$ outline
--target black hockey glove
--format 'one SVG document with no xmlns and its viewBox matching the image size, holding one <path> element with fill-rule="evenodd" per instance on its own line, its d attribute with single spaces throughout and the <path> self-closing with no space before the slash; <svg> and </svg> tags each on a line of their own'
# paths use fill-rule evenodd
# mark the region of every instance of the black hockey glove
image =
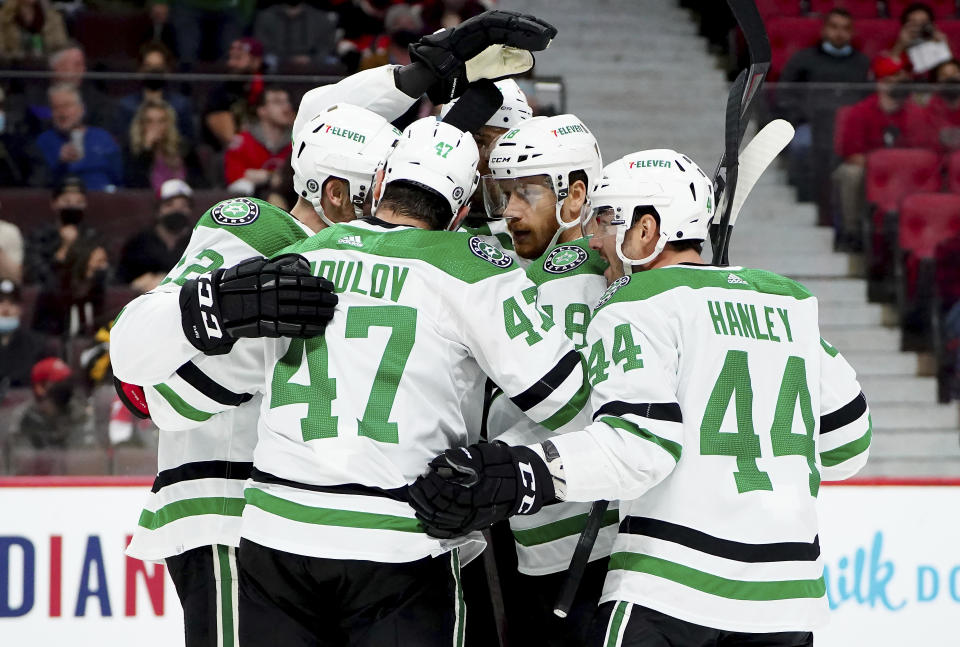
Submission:
<svg viewBox="0 0 960 647">
<path fill-rule="evenodd" d="M 510 446 L 497 442 L 447 450 L 429 463 L 431 470 L 412 484 L 408 491 L 416 515 L 431 536 L 445 538 L 461 536 L 471 531 L 486 528 L 496 522 L 517 514 L 533 514 L 554 499 L 555 493 L 551 475 L 545 462 L 532 450 L 523 446 Z"/>
<path fill-rule="evenodd" d="M 298 254 L 286 254 L 272 259 L 257 257 L 245 260 L 230 268 L 216 270 L 210 274 L 185 282 L 181 289 L 180 300 L 183 330 L 188 340 L 200 351 L 213 355 L 228 352 L 238 337 L 312 337 L 322 335 L 334 312 L 338 299 L 332 283 L 324 278 L 311 276 L 308 261 Z"/>
<path fill-rule="evenodd" d="M 436 104 L 445 103 L 461 95 L 469 82 L 481 79 L 497 79 L 524 73 L 534 66 L 531 52 L 545 50 L 557 33 L 556 28 L 534 16 L 506 10 L 493 10 L 476 16 L 451 29 L 445 29 L 424 37 L 409 46 L 411 61 L 423 64 L 433 75 L 433 83 L 426 91 L 430 100 Z M 486 50 L 492 46 L 505 46 Z"/>
</svg>

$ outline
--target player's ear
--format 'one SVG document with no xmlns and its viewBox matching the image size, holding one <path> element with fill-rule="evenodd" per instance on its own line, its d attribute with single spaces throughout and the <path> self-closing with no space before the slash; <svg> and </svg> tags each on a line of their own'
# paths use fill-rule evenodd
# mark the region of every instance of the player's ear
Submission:
<svg viewBox="0 0 960 647">
<path fill-rule="evenodd" d="M 468 214 L 469 212 L 469 205 L 465 205 L 460 207 L 456 215 L 448 228 L 449 231 L 456 231 L 459 227 L 461 223 Z"/>
<path fill-rule="evenodd" d="M 347 197 L 347 191 L 344 181 L 334 178 L 330 178 L 325 183 L 323 189 L 324 196 L 328 202 L 338 209 L 342 206 Z"/>
<path fill-rule="evenodd" d="M 579 218 L 583 206 L 586 200 L 586 184 L 581 180 L 575 180 L 570 186 L 567 197 L 564 201 L 562 211 L 562 217 L 564 221 L 569 222 Z"/>
</svg>

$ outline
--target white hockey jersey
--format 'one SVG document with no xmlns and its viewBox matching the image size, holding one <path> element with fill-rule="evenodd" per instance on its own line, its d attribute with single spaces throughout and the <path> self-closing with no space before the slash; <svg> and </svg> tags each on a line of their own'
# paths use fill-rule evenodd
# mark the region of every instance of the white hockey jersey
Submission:
<svg viewBox="0 0 960 647">
<path fill-rule="evenodd" d="M 148 403 L 160 413 L 153 418 L 162 431 L 158 451 L 159 474 L 127 553 L 140 559 L 159 560 L 198 546 L 216 543 L 235 546 L 239 543 L 239 521 L 243 506 L 242 484 L 249 474 L 256 437 L 259 394 L 214 417 L 191 411 L 176 399 L 176 391 L 163 381 L 176 372 L 179 379 L 204 380 L 190 362 L 199 352 L 182 336 L 178 287 L 191 277 L 256 256 L 269 256 L 312 233 L 287 214 L 257 200 L 239 199 L 216 205 L 199 222 L 183 258 L 160 288 L 135 300 L 123 311 L 122 325 L 112 331 L 111 357 L 115 375 L 131 384 L 154 385 L 146 389 Z M 393 65 L 359 72 L 337 83 L 313 89 L 303 96 L 293 131 L 331 105 L 342 102 L 362 106 L 391 121 L 404 113 L 416 101 L 395 87 Z M 179 404 L 185 416 L 177 415 L 174 426 L 166 427 L 161 407 L 153 404 L 168 397 Z M 218 393 L 221 403 L 237 403 L 251 394 Z M 215 392 L 216 385 L 208 383 L 203 387 Z M 156 352 L 158 342 L 164 352 Z"/>
<path fill-rule="evenodd" d="M 579 351 L 586 345 L 586 335 L 593 307 L 608 286 L 603 273 L 608 265 L 595 250 L 590 250 L 587 239 L 580 239 L 570 243 L 555 245 L 528 266 L 527 275 L 538 287 L 538 302 L 541 308 L 560 325 Z M 529 575 L 541 575 L 565 571 L 568 567 L 591 506 L 580 502 L 565 502 L 544 507 L 534 515 L 511 517 L 510 522 L 515 541 L 519 572 Z M 553 433 L 531 421 L 507 398 L 503 398 L 497 393 L 490 405 L 487 420 L 487 430 L 489 439 L 498 439 L 513 445 L 541 442 Z M 617 531 L 618 513 L 615 501 L 608 509 L 590 557 L 591 561 L 609 556 Z M 570 423 L 570 428 L 580 428 L 589 422 L 589 415 L 582 415 Z"/>
<path fill-rule="evenodd" d="M 517 264 L 492 245 L 468 234 L 430 231 L 366 220 L 334 226 L 287 250 L 305 255 L 316 273 L 332 280 L 340 297 L 338 312 L 322 337 L 306 340 L 272 339 L 239 341 L 230 356 L 205 357 L 195 362 L 208 377 L 232 392 L 264 392 L 252 478 L 246 489 L 242 536 L 278 550 L 318 557 L 402 563 L 441 553 L 453 545 L 427 537 L 406 500 L 406 486 L 424 472 L 429 461 L 444 450 L 478 441 L 486 375 L 490 375 L 525 414 L 552 430 L 563 426 L 581 411 L 589 395 L 580 356 L 558 326 L 536 306 L 537 290 Z M 174 375 L 178 396 L 192 409 L 211 415 L 227 408 Z M 180 416 L 176 406 L 167 406 L 162 416 Z"/>
<path fill-rule="evenodd" d="M 619 279 L 603 296 L 591 322 L 587 338 L 594 423 L 587 429 L 554 437 L 565 470 L 568 500 L 621 499 L 621 520 L 601 601 L 627 600 L 700 625 L 741 632 L 809 631 L 821 624 L 827 612 L 815 503 L 821 481 L 851 477 L 866 462 L 871 435 L 869 412 L 852 368 L 819 334 L 817 300 L 797 282 L 762 270 L 674 265 Z"/>
<path fill-rule="evenodd" d="M 169 429 L 161 418 L 154 418 L 161 430 L 158 452 L 158 473 L 127 553 L 141 559 L 156 561 L 199 546 L 214 544 L 237 545 L 243 504 L 243 483 L 250 475 L 260 395 L 231 392 L 206 379 L 191 361 L 198 351 L 185 340 L 180 322 L 179 288 L 186 280 L 255 256 L 270 256 L 289 245 L 306 238 L 312 233 L 286 212 L 258 199 L 239 198 L 215 204 L 198 222 L 181 261 L 156 290 L 133 301 L 123 312 L 112 330 L 111 351 L 115 374 L 124 381 L 154 377 L 143 381 L 149 407 L 162 410 L 157 401 L 181 408 L 191 423 L 188 429 Z M 169 366 L 184 380 L 232 408 L 220 415 L 211 416 L 187 408 L 169 386 L 157 380 Z M 147 361 L 130 365 L 145 349 L 149 351 Z M 227 219 L 243 213 L 244 224 L 238 226 Z"/>
</svg>

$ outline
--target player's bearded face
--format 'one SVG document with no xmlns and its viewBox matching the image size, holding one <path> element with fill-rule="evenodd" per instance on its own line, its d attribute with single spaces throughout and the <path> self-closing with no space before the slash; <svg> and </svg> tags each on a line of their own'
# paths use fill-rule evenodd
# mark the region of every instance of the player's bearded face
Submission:
<svg viewBox="0 0 960 647">
<path fill-rule="evenodd" d="M 622 222 L 622 218 L 617 214 L 613 208 L 601 206 L 593 209 L 591 214 L 583 220 L 582 225 L 583 235 L 589 239 L 590 248 L 597 250 L 609 265 L 604 272 L 608 285 L 623 275 L 623 266 L 616 250 L 616 236 L 618 225 Z"/>
<path fill-rule="evenodd" d="M 506 219 L 508 229 L 513 239 L 515 250 L 522 258 L 533 259 L 543 254 L 558 228 L 556 213 L 557 198 L 546 175 L 514 179 L 496 180 L 489 176 L 484 179 L 484 199 L 487 213 L 489 217 Z"/>
</svg>

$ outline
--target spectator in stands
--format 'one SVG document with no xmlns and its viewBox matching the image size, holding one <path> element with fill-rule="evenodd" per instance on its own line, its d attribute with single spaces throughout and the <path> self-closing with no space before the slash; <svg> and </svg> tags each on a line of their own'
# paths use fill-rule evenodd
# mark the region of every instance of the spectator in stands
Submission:
<svg viewBox="0 0 960 647">
<path fill-rule="evenodd" d="M 385 36 L 376 40 L 364 54 L 360 64 L 360 69 L 368 69 L 388 64 L 406 65 L 410 63 L 408 46 L 419 39 L 424 32 L 424 25 L 419 13 L 409 5 L 398 4 L 391 7 L 386 11 L 384 22 Z"/>
<path fill-rule="evenodd" d="M 297 202 L 298 196 L 293 189 L 293 171 L 290 164 L 285 164 L 272 174 L 267 185 L 261 187 L 256 196 L 279 208 L 289 212 Z"/>
<path fill-rule="evenodd" d="M 941 152 L 949 152 L 960 149 L 960 61 L 952 60 L 938 66 L 932 74 L 932 79 L 938 85 L 937 90 L 931 98 L 926 108 L 926 122 L 934 131 L 933 139 Z"/>
<path fill-rule="evenodd" d="M 900 60 L 904 68 L 918 75 L 926 73 L 939 64 L 952 58 L 946 35 L 936 27 L 934 13 L 930 6 L 919 1 L 906 7 L 900 17 L 901 29 L 895 42 L 885 56 Z"/>
<path fill-rule="evenodd" d="M 484 12 L 487 8 L 477 0 L 425 0 L 420 3 L 420 12 L 428 32 L 433 32 L 439 29 L 455 27 L 465 20 Z"/>
<path fill-rule="evenodd" d="M 260 11 L 255 20 L 254 35 L 264 45 L 266 66 L 272 70 L 285 67 L 292 67 L 306 70 L 310 66 L 321 66 L 337 62 L 335 52 L 337 44 L 337 14 L 319 10 L 303 2 L 284 2 Z"/>
<path fill-rule="evenodd" d="M 19 115 L 15 111 L 11 114 L 6 109 L 7 93 L 0 87 L 0 186 L 24 186 L 28 177 L 27 161 L 24 152 L 28 147 L 28 140 L 23 133 L 24 128 Z"/>
<path fill-rule="evenodd" d="M 898 59 L 880 57 L 874 60 L 873 68 L 877 89 L 875 93 L 851 107 L 847 126 L 842 133 L 838 133 L 837 149 L 843 161 L 833 173 L 833 182 L 837 194 L 840 219 L 837 242 L 840 249 L 859 249 L 861 221 L 865 209 L 863 193 L 866 155 L 874 150 L 886 147 L 927 147 L 933 145 L 929 129 L 924 123 L 924 110 L 908 100 L 911 92 L 910 76 Z"/>
<path fill-rule="evenodd" d="M 191 67 L 199 60 L 218 60 L 236 38 L 240 37 L 249 23 L 256 6 L 255 0 L 150 0 L 151 18 L 156 26 L 168 23 L 172 26 L 178 56 L 187 67 Z"/>
<path fill-rule="evenodd" d="M 208 143 L 219 149 L 226 147 L 251 119 L 263 91 L 262 69 L 264 50 L 261 42 L 253 38 L 240 38 L 231 43 L 227 63 L 229 73 L 236 75 L 245 75 L 247 79 L 228 81 L 212 89 L 203 118 Z"/>
<path fill-rule="evenodd" d="M 23 268 L 24 246 L 22 235 L 18 227 L 14 224 L 0 219 L 0 280 L 10 280 L 18 283 L 22 280 Z"/>
<path fill-rule="evenodd" d="M 55 281 L 65 262 L 70 249 L 78 242 L 96 237 L 96 230 L 83 223 L 87 205 L 87 201 L 84 184 L 80 178 L 72 176 L 64 179 L 54 190 L 50 206 L 56 215 L 56 222 L 39 227 L 27 236 L 24 260 L 24 274 L 27 283 L 38 283 L 48 285 Z"/>
<path fill-rule="evenodd" d="M 0 391 L 4 383 L 11 388 L 30 387 L 30 372 L 35 363 L 55 352 L 55 344 L 46 336 L 31 330 L 23 321 L 23 306 L 21 289 L 14 281 L 0 279 Z"/>
<path fill-rule="evenodd" d="M 60 270 L 56 282 L 45 285 L 38 294 L 32 325 L 34 329 L 51 335 L 74 337 L 78 335 L 91 336 L 103 324 L 106 286 L 109 270 L 109 260 L 104 245 L 97 239 L 93 238 L 80 241 L 72 245 Z"/>
<path fill-rule="evenodd" d="M 186 247 L 190 233 L 190 227 L 194 224 L 192 190 L 182 179 L 172 179 L 164 182 L 158 194 L 157 219 L 153 226 L 138 233 L 124 243 L 116 272 L 116 280 L 142 292 L 148 291 L 157 286 L 169 270 L 176 265 Z"/>
<path fill-rule="evenodd" d="M 68 38 L 63 19 L 59 12 L 52 6 L 49 0 L 8 0 L 0 9 L 0 57 L 17 60 L 29 57 L 40 58 L 55 50 L 67 45 Z"/>
<path fill-rule="evenodd" d="M 116 117 L 116 100 L 98 89 L 95 84 L 85 79 L 87 70 L 85 52 L 78 43 L 70 43 L 65 48 L 55 51 L 49 58 L 49 66 L 52 73 L 51 87 L 63 84 L 71 85 L 78 89 L 85 108 L 87 123 L 105 129 L 116 137 L 122 134 L 123 124 L 119 123 Z M 34 94 L 34 103 L 42 103 L 46 99 L 42 95 Z"/>
<path fill-rule="evenodd" d="M 246 130 L 237 135 L 225 154 L 224 173 L 229 190 L 248 195 L 254 193 L 255 188 L 267 184 L 273 172 L 289 162 L 292 148 L 291 141 L 291 130 L 295 116 L 287 91 L 281 88 L 266 88 L 257 102 L 256 121 Z"/>
<path fill-rule="evenodd" d="M 85 109 L 80 93 L 74 86 L 63 83 L 50 87 L 49 96 L 52 114 L 53 127 L 40 135 L 35 142 L 39 156 L 34 183 L 49 186 L 55 184 L 69 174 L 80 177 L 88 189 L 93 191 L 110 190 L 123 184 L 123 173 L 121 152 L 112 136 L 106 130 L 85 124 Z"/>
<path fill-rule="evenodd" d="M 858 89 L 834 86 L 805 88 L 778 88 L 777 99 L 781 113 L 798 129 L 790 146 L 791 176 L 797 182 L 800 200 L 810 200 L 824 178 L 817 178 L 817 169 L 823 165 L 815 162 L 829 157 L 832 146 L 833 117 L 837 108 L 856 101 Z M 849 12 L 841 8 L 834 8 L 824 16 L 820 44 L 800 51 L 790 58 L 780 76 L 780 83 L 810 84 L 831 83 L 863 83 L 867 81 L 870 65 L 869 58 L 852 46 L 853 21 Z M 816 154 L 810 154 L 813 148 L 818 149 Z"/>
<path fill-rule="evenodd" d="M 199 173 L 194 155 L 187 147 L 176 126 L 176 118 L 172 107 L 161 99 L 150 99 L 142 103 L 130 125 L 127 153 L 125 185 L 129 187 L 152 188 L 157 194 L 165 181 L 176 178 L 182 180 Z"/>
<path fill-rule="evenodd" d="M 19 426 L 19 432 L 15 435 L 13 444 L 38 449 L 65 449 L 96 444 L 92 432 L 90 416 L 80 398 L 75 396 L 75 387 L 72 369 L 62 360 L 53 356 L 38 361 L 31 370 L 31 379 L 34 401 L 26 410 Z"/>
<path fill-rule="evenodd" d="M 177 129 L 187 142 L 192 142 L 195 136 L 193 109 L 189 98 L 170 87 L 166 76 L 176 68 L 172 53 L 161 41 L 150 41 L 143 46 L 140 51 L 138 72 L 147 76 L 143 81 L 141 90 L 122 97 L 118 102 L 118 117 L 125 126 L 129 126 L 142 103 L 151 100 L 162 100 L 169 104 L 175 112 Z"/>
</svg>

